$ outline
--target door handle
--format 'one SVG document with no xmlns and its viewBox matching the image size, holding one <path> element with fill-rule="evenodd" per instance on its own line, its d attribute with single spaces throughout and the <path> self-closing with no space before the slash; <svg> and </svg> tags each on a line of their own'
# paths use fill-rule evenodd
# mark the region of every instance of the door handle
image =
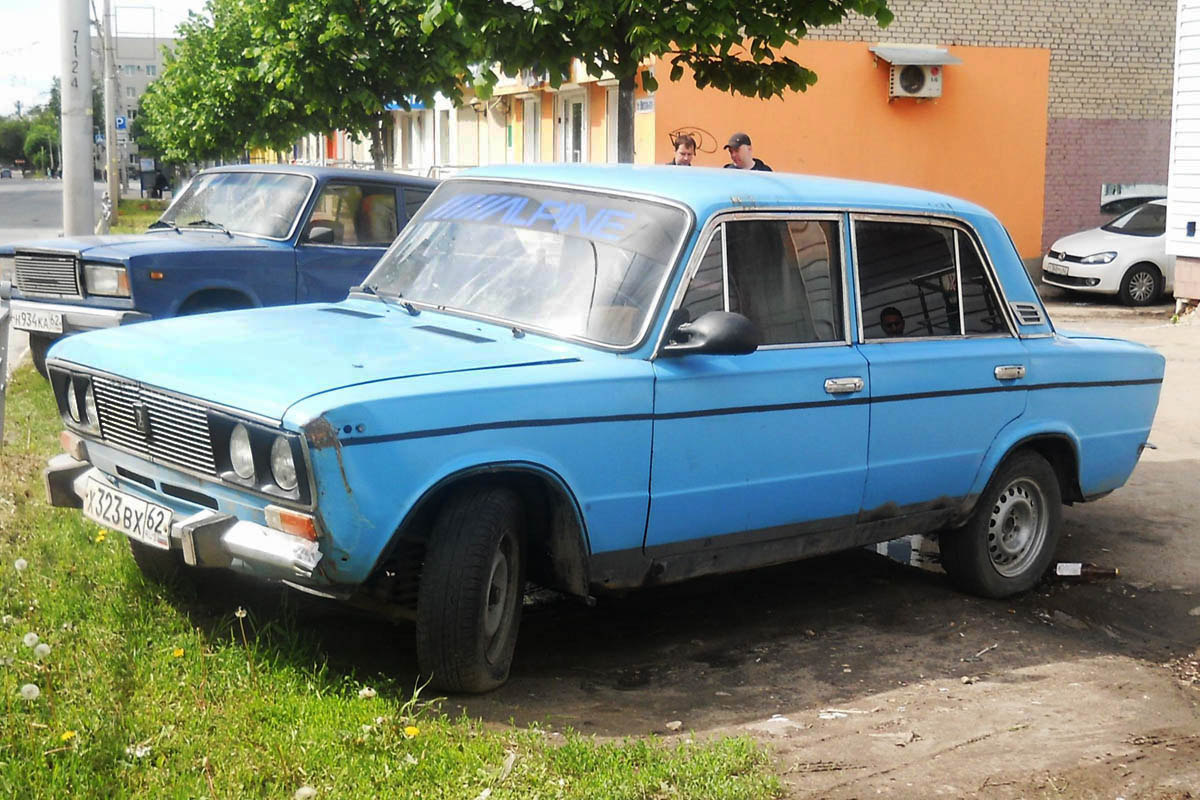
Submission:
<svg viewBox="0 0 1200 800">
<path fill-rule="evenodd" d="M 1026 368 L 1022 365 L 997 365 L 994 370 L 994 375 L 997 380 L 1012 380 L 1024 378 L 1026 374 Z"/>
<path fill-rule="evenodd" d="M 825 391 L 830 394 L 851 393 L 862 391 L 865 383 L 861 377 L 842 377 L 825 379 L 824 386 Z"/>
</svg>

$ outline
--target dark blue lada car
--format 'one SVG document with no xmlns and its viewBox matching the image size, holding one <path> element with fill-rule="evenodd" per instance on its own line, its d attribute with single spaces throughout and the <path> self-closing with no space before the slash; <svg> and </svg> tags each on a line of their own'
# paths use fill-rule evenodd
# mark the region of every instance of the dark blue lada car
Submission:
<svg viewBox="0 0 1200 800">
<path fill-rule="evenodd" d="M 344 299 L 350 286 L 359 283 L 438 183 L 434 180 L 379 172 L 315 167 L 242 165 L 211 169 L 197 175 L 145 235 L 77 237 L 0 248 L 0 256 L 12 285 L 12 327 L 28 332 L 34 362 L 43 374 L 46 351 L 56 339 L 75 332 L 209 311 Z"/>
<path fill-rule="evenodd" d="M 50 500 L 127 534 L 137 563 L 148 575 L 183 574 L 202 581 L 205 568 L 228 568 L 414 619 L 419 668 L 443 689 L 481 691 L 508 677 L 527 580 L 581 597 L 772 564 L 936 530 L 949 578 L 968 591 L 996 598 L 1030 589 L 1043 576 L 1057 546 L 1062 504 L 1092 500 L 1124 484 L 1148 441 L 1165 359 L 1137 343 L 1055 330 L 1001 223 L 976 205 L 941 195 L 889 186 L 767 173 L 696 169 L 542 166 L 482 169 L 444 182 L 348 300 L 178 319 L 72 337 L 52 350 L 49 367 L 67 447 L 46 472 Z"/>
</svg>

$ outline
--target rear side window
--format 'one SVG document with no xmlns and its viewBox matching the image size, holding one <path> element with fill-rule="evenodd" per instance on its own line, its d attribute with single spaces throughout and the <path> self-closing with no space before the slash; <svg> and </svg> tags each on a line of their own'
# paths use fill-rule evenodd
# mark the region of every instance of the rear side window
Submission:
<svg viewBox="0 0 1200 800">
<path fill-rule="evenodd" d="M 423 203 L 428 199 L 433 190 L 417 187 L 411 187 L 405 186 L 403 189 L 403 200 L 406 220 L 410 220 L 417 212 Z"/>
<path fill-rule="evenodd" d="M 860 307 L 864 338 L 868 340 L 950 336 L 1004 333 L 1007 329 L 996 294 L 989 281 L 973 240 L 963 232 L 947 225 L 895 221 L 855 220 L 856 255 L 861 297 Z"/>
<path fill-rule="evenodd" d="M 390 187 L 384 186 L 330 183 L 323 188 L 312 211 L 306 231 L 306 238 L 314 236 L 314 230 L 330 229 L 333 235 L 324 243 L 347 246 L 388 246 L 397 235 L 396 204 L 395 191 Z"/>
</svg>

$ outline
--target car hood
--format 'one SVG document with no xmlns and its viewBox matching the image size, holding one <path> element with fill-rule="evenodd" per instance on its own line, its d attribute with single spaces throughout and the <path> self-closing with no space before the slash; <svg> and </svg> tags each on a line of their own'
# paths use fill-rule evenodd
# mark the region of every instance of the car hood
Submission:
<svg viewBox="0 0 1200 800">
<path fill-rule="evenodd" d="M 14 250 L 38 249 L 59 252 L 75 252 L 86 258 L 110 261 L 122 261 L 135 256 L 220 250 L 224 251 L 232 247 L 244 249 L 262 249 L 279 246 L 279 242 L 206 230 L 188 230 L 184 232 L 162 230 L 153 233 L 97 236 L 81 236 L 20 243 L 14 246 Z"/>
<path fill-rule="evenodd" d="M 1134 242 L 1145 242 L 1149 237 L 1139 237 L 1127 234 L 1121 234 L 1105 231 L 1097 228 L 1076 233 L 1056 240 L 1050 249 L 1056 251 L 1060 251 L 1075 256 L 1085 257 L 1099 252 L 1112 251 L 1120 252 L 1122 248 L 1127 248 Z"/>
<path fill-rule="evenodd" d="M 290 406 L 307 397 L 351 385 L 418 376 L 580 360 L 585 348 L 533 335 L 517 337 L 507 328 L 426 311 L 414 317 L 400 307 L 375 301 L 349 300 L 342 303 L 290 306 L 184 317 L 96 331 L 65 338 L 53 347 L 48 358 L 72 363 L 272 419 L 281 419 Z"/>
</svg>

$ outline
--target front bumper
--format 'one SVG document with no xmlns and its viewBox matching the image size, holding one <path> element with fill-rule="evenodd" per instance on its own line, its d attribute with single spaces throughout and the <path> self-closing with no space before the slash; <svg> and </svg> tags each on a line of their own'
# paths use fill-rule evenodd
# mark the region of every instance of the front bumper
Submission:
<svg viewBox="0 0 1200 800">
<path fill-rule="evenodd" d="M 1115 270 L 1115 263 L 1086 265 L 1076 262 L 1063 261 L 1044 256 L 1042 266 L 1042 283 L 1075 291 L 1105 294 L 1117 294 L 1121 273 Z M 1054 274 L 1053 269 L 1066 270 L 1066 274 Z"/>
<path fill-rule="evenodd" d="M 131 310 L 97 308 L 67 304 L 60 304 L 14 299 L 11 304 L 13 327 L 22 329 L 18 322 L 20 316 L 18 312 L 23 311 L 44 314 L 48 313 L 61 315 L 63 330 L 61 334 L 51 333 L 55 338 L 73 333 L 90 330 L 115 327 L 150 320 L 151 316 L 147 313 Z"/>
<path fill-rule="evenodd" d="M 320 550 L 315 542 L 211 509 L 202 509 L 182 519 L 173 520 L 170 535 L 171 549 L 180 549 L 185 562 L 191 566 L 229 568 L 263 577 L 282 579 L 310 579 L 321 558 Z M 110 483 L 104 473 L 90 464 L 63 453 L 52 458 L 43 473 L 48 501 L 53 506 L 83 509 L 88 480 Z"/>
</svg>

